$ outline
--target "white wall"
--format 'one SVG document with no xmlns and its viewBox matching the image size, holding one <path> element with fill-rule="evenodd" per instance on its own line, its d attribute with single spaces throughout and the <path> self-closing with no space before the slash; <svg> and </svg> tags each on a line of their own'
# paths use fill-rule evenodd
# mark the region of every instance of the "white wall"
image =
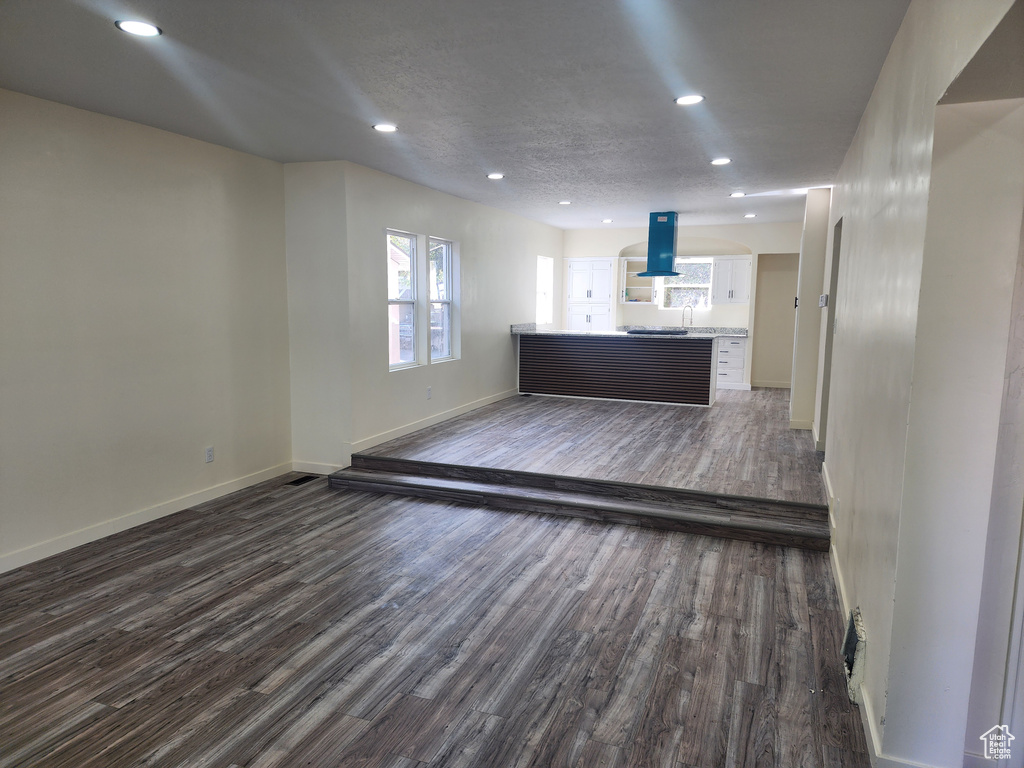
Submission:
<svg viewBox="0 0 1024 768">
<path fill-rule="evenodd" d="M 796 295 L 799 299 L 795 323 L 791 371 L 790 426 L 796 429 L 811 429 L 813 424 L 818 372 L 819 344 L 822 309 L 817 306 L 823 282 L 831 193 L 828 188 L 810 189 L 807 196 L 802 234 Z"/>
<path fill-rule="evenodd" d="M 0 366 L 0 570 L 5 570 L 179 509 L 290 468 L 288 351 L 282 169 L 279 164 L 128 122 L 0 90 Z M 204 463 L 206 446 L 215 447 L 215 462 Z"/>
<path fill-rule="evenodd" d="M 300 471 L 327 473 L 347 464 L 351 453 L 351 350 L 349 337 L 348 224 L 346 209 L 345 163 L 339 162 L 285 164 L 286 234 L 291 382 L 291 427 L 294 467 Z"/>
<path fill-rule="evenodd" d="M 0 572 L 293 469 L 325 471 L 348 464 L 352 447 L 366 446 L 516 392 L 515 355 L 508 325 L 535 319 L 536 256 L 562 257 L 562 231 L 347 163 L 278 164 L 151 128 L 0 90 L 0 354 Z M 450 238 L 459 244 L 462 270 L 462 359 L 403 371 L 387 371 L 383 243 L 386 226 Z M 204 462 L 207 446 L 215 447 L 214 463 Z"/>
<path fill-rule="evenodd" d="M 954 571 L 972 551 L 972 545 L 958 546 L 963 526 L 948 527 L 946 507 L 953 499 L 935 498 L 941 509 L 902 517 L 902 507 L 919 509 L 925 492 L 913 474 L 919 470 L 921 442 L 906 427 L 948 418 L 936 401 L 911 407 L 911 394 L 927 381 L 922 376 L 951 372 L 939 364 L 937 372 L 915 362 L 925 248 L 935 104 L 1011 5 L 1010 0 L 966 4 L 955 0 L 914 0 L 891 50 L 834 187 L 827 254 L 831 252 L 831 225 L 843 217 L 843 250 L 826 449 L 826 469 L 835 498 L 833 559 L 845 606 L 862 608 L 868 638 L 863 710 L 879 765 L 956 765 L 961 763 L 965 724 L 960 699 L 924 700 L 935 686 L 923 677 L 921 665 L 902 666 L 909 655 L 936 639 L 925 632 L 931 619 L 908 632 L 903 616 L 894 629 L 894 613 L 909 612 L 906 621 L 913 623 L 916 601 L 931 606 L 935 597 L 911 564 L 901 586 L 897 563 L 903 553 L 930 550 L 943 568 Z M 955 601 L 947 622 L 972 621 L 963 604 Z M 947 464 L 930 468 L 933 479 L 956 470 Z M 950 212 L 950 227 L 963 218 L 963 212 Z M 931 666 L 927 674 L 945 675 L 941 668 Z"/>
<path fill-rule="evenodd" d="M 897 560 L 888 707 L 901 716 L 886 732 L 887 751 L 939 766 L 973 740 L 980 747 L 979 736 L 997 722 L 982 725 L 972 740 L 965 734 L 991 507 L 1011 312 L 1024 200 L 1024 100 L 942 106 L 937 111 L 913 372 Z M 1012 570 L 1008 581 L 990 585 L 1004 596 L 1003 663 L 1013 588 Z M 1017 496 L 1016 509 L 1003 509 L 994 522 L 1001 529 L 1005 512 L 1015 513 L 1016 527 L 1011 533 L 1019 542 L 1021 497 Z M 950 726 L 936 732 L 936 722 Z"/>
<path fill-rule="evenodd" d="M 289 296 L 292 307 L 301 306 L 304 326 L 292 328 L 293 387 L 308 401 L 293 405 L 298 415 L 293 424 L 297 460 L 324 468 L 347 465 L 350 450 L 359 450 L 517 392 L 514 338 L 508 333 L 510 324 L 535 320 L 536 256 L 556 258 L 556 274 L 560 274 L 563 231 L 448 195 L 351 163 L 312 163 L 286 168 L 288 222 L 303 222 L 304 232 L 288 235 Z M 461 265 L 461 358 L 394 371 L 388 370 L 384 244 L 387 227 L 456 241 Z M 308 334 L 320 338 L 315 346 L 298 337 Z M 325 421 L 314 418 L 323 409 Z M 347 337 L 336 329 L 348 327 Z M 343 194 L 344 211 L 338 207 Z"/>
</svg>

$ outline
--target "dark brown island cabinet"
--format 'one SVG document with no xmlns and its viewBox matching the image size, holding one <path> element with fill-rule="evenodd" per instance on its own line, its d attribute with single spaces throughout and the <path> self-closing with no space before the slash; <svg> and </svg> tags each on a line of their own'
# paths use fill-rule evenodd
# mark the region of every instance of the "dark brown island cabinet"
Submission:
<svg viewBox="0 0 1024 768">
<path fill-rule="evenodd" d="M 652 336 L 617 334 L 542 333 L 517 335 L 519 347 L 519 393 L 710 406 L 714 403 L 715 395 L 717 338 L 713 336 Z"/>
</svg>

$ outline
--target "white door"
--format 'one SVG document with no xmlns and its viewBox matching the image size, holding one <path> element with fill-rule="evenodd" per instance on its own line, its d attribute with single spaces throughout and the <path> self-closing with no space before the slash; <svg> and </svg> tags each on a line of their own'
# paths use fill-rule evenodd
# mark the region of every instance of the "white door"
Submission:
<svg viewBox="0 0 1024 768">
<path fill-rule="evenodd" d="M 750 296 L 751 270 L 751 259 L 725 258 L 715 258 L 713 269 L 712 292 L 712 304 L 741 303 L 749 303 Z"/>
<path fill-rule="evenodd" d="M 732 282 L 732 260 L 715 259 L 713 263 L 712 292 L 712 304 L 721 304 L 730 303 L 730 294 Z"/>
<path fill-rule="evenodd" d="M 590 297 L 592 273 L 589 263 L 570 261 L 569 266 L 569 280 L 568 299 L 570 302 L 577 301 L 587 301 Z"/>
<path fill-rule="evenodd" d="M 592 263 L 591 276 L 591 294 L 590 298 L 597 302 L 611 301 L 612 297 L 613 277 L 611 261 Z"/>
<path fill-rule="evenodd" d="M 751 260 L 733 260 L 732 289 L 732 296 L 731 300 L 735 303 L 749 303 L 750 297 L 751 279 L 752 273 Z"/>
<path fill-rule="evenodd" d="M 586 331 L 590 330 L 589 314 L 590 306 L 586 304 L 574 304 L 569 306 L 568 311 L 568 329 L 574 331 Z"/>
<path fill-rule="evenodd" d="M 590 326 L 589 330 L 593 332 L 608 332 L 612 330 L 612 318 L 611 307 L 606 304 L 599 304 L 589 306 L 590 322 Z"/>
</svg>

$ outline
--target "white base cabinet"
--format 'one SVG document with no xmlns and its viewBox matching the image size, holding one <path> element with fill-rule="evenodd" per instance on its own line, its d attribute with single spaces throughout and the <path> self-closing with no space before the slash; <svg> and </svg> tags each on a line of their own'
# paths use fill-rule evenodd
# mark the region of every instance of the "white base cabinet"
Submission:
<svg viewBox="0 0 1024 768">
<path fill-rule="evenodd" d="M 605 332 L 613 330 L 613 318 L 610 305 L 606 304 L 591 304 L 578 303 L 569 305 L 568 316 L 568 330 L 578 331 Z"/>
<path fill-rule="evenodd" d="M 745 360 L 747 339 L 740 337 L 719 337 L 718 342 L 718 348 L 716 364 L 716 386 L 720 389 L 750 389 L 749 385 L 745 383 Z"/>
</svg>

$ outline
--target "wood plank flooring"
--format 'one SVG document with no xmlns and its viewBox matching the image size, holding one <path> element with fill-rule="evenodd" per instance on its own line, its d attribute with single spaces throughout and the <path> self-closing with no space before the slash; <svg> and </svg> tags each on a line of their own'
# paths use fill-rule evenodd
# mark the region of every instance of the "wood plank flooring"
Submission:
<svg viewBox="0 0 1024 768">
<path fill-rule="evenodd" d="M 751 391 L 720 390 L 716 404 L 710 408 L 532 396 L 509 398 L 361 452 L 365 454 L 498 469 L 525 471 L 694 490 L 702 492 L 816 504 L 827 503 L 820 471 L 821 461 L 808 430 L 789 430 L 789 389 L 756 389 Z"/>
<path fill-rule="evenodd" d="M 324 479 L 294 487 L 285 476 L 0 576 L 0 767 L 239 766 L 487 767 L 526 766 L 717 768 L 724 766 L 869 766 L 858 717 L 845 697 L 839 649 L 841 627 L 826 554 L 537 514 L 510 514 L 469 506 L 331 490 Z"/>
</svg>

